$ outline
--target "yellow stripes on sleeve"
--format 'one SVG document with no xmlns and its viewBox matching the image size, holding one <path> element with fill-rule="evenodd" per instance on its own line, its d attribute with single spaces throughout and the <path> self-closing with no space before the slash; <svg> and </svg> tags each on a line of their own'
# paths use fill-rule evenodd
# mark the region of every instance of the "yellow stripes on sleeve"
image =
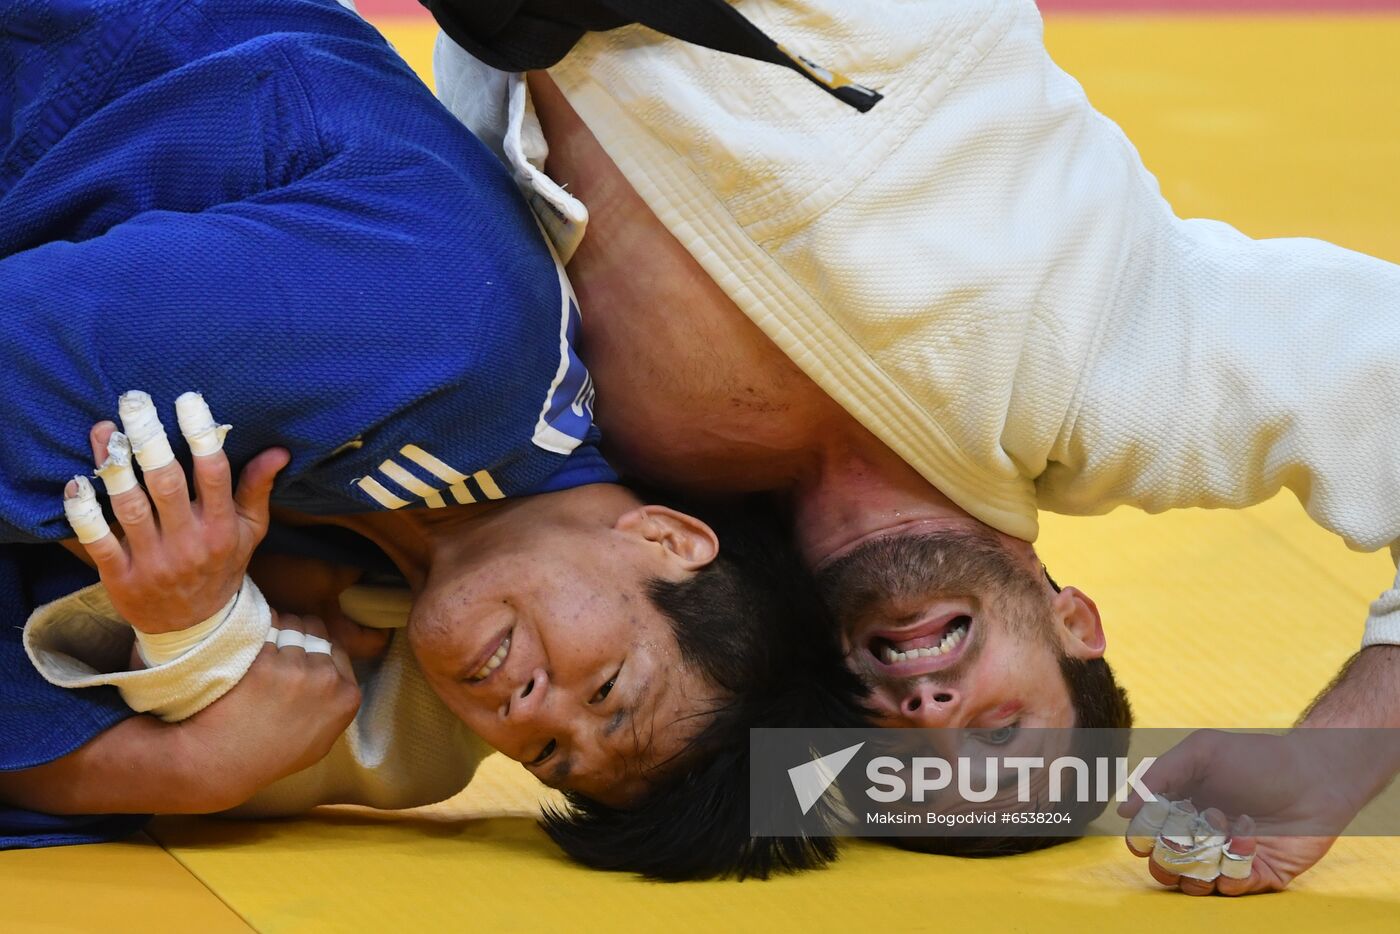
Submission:
<svg viewBox="0 0 1400 934">
<path fill-rule="evenodd" d="M 458 505 L 470 505 L 479 501 L 467 484 L 474 481 L 482 496 L 489 500 L 501 500 L 506 496 L 488 470 L 480 469 L 469 477 L 417 445 L 409 444 L 400 449 L 400 455 L 447 484 L 447 490 Z M 443 508 L 447 505 L 442 489 L 424 481 L 398 462 L 391 459 L 381 463 L 377 469 L 385 478 L 405 491 L 424 500 L 430 508 Z M 411 502 L 397 495 L 375 477 L 365 477 L 356 481 L 357 485 L 383 507 L 398 510 Z"/>
</svg>

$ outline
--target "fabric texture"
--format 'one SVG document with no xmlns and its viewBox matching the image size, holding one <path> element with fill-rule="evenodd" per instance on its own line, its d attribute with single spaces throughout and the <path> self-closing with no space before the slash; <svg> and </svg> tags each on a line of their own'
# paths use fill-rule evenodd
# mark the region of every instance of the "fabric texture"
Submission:
<svg viewBox="0 0 1400 934">
<path fill-rule="evenodd" d="M 1311 239 L 1253 241 L 1223 223 L 1176 218 L 1130 143 L 1045 52 L 1039 15 L 1031 0 L 860 0 L 743 0 L 743 15 L 886 94 L 867 115 L 808 101 L 790 75 L 628 27 L 587 37 L 550 73 L 652 210 L 726 292 L 818 385 L 960 506 L 989 525 L 1029 541 L 1037 535 L 1037 509 L 1094 515 L 1127 503 L 1152 512 L 1181 507 L 1241 507 L 1292 489 L 1313 519 L 1359 549 L 1375 550 L 1400 538 L 1400 369 L 1400 268 Z M 1373 608 L 1372 635 L 1395 632 L 1387 617 L 1396 597 Z"/>
<path fill-rule="evenodd" d="M 60 496 L 65 477 L 92 471 L 87 429 L 114 414 L 118 394 L 136 388 L 150 393 L 172 431 L 176 396 L 201 390 L 219 421 L 236 425 L 224 448 L 236 470 L 265 447 L 283 445 L 293 456 L 274 488 L 273 504 L 319 514 L 470 503 L 615 480 L 596 448 L 591 381 L 574 348 L 580 315 L 560 266 L 504 167 L 439 104 L 372 27 L 331 0 L 19 0 L 0 9 L 0 319 L 0 393 L 12 400 L 0 462 L 0 542 L 38 542 L 68 537 Z M 30 768 L 71 752 L 132 712 L 110 687 L 66 691 L 43 682 L 23 652 L 17 627 L 30 610 L 83 585 L 6 605 L 17 616 L 0 641 L 0 769 Z M 3 846 L 102 839 L 108 829 L 140 824 L 7 814 Z M 153 683 L 187 659 L 139 676 L 157 708 L 180 716 L 210 699 L 207 682 L 177 678 L 170 690 Z M 251 642 L 224 660 L 216 695 L 257 652 Z M 123 634 L 111 620 L 92 630 L 110 650 Z M 464 761 L 475 762 L 479 746 L 467 741 Z M 460 734 L 443 727 L 440 741 L 454 743 Z M 104 616 L 94 603 L 83 610 L 89 620 Z M 389 799 L 367 791 L 363 803 Z"/>
<path fill-rule="evenodd" d="M 241 680 L 262 647 L 273 618 L 267 602 L 251 579 L 247 577 L 223 620 L 202 641 L 177 658 L 160 665 L 129 670 L 135 635 L 131 626 L 114 609 L 105 586 L 99 583 L 54 601 L 34 611 L 24 628 L 25 649 L 34 667 L 51 684 L 62 688 L 116 687 L 130 709 L 172 722 L 186 719 L 219 699 Z"/>
</svg>

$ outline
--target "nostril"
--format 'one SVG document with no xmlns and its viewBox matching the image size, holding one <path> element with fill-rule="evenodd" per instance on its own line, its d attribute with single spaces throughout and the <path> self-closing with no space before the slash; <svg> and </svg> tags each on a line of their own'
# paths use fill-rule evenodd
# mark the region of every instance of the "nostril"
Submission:
<svg viewBox="0 0 1400 934">
<path fill-rule="evenodd" d="M 915 712 L 921 707 L 921 699 L 918 696 L 911 698 L 906 702 L 906 708 L 908 712 Z"/>
<path fill-rule="evenodd" d="M 520 696 L 522 699 L 529 696 L 529 695 L 533 690 L 535 686 L 535 679 L 533 676 L 528 683 L 524 687 Z"/>
<path fill-rule="evenodd" d="M 939 703 L 947 703 L 952 700 L 952 694 L 941 692 L 934 696 L 934 700 Z"/>
</svg>

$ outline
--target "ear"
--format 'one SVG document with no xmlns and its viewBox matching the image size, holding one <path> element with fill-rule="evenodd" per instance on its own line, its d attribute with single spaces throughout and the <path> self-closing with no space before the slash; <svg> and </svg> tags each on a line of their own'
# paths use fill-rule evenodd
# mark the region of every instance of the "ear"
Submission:
<svg viewBox="0 0 1400 934">
<path fill-rule="evenodd" d="M 719 541 L 715 532 L 705 523 L 690 515 L 660 505 L 644 505 L 628 511 L 619 517 L 614 526 L 617 530 L 637 534 L 647 541 L 658 544 L 687 571 L 696 571 L 713 562 L 719 553 Z"/>
<path fill-rule="evenodd" d="M 1069 656 L 1085 660 L 1102 657 L 1106 648 L 1106 640 L 1099 612 L 1094 602 L 1085 594 L 1076 588 L 1066 586 L 1052 600 L 1052 611 L 1061 631 L 1063 648 Z"/>
</svg>

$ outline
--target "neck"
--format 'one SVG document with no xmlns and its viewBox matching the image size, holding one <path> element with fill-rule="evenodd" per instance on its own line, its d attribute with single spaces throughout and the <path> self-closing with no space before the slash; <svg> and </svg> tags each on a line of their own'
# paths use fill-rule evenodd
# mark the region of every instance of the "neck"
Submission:
<svg viewBox="0 0 1400 934">
<path fill-rule="evenodd" d="M 593 484 L 557 492 L 470 506 L 452 506 L 442 509 L 409 509 L 330 517 L 324 520 L 350 529 L 374 542 L 389 557 L 404 576 L 416 598 L 430 574 L 436 568 L 461 568 L 476 555 L 489 554 L 493 548 L 508 546 L 518 539 L 523 528 L 544 524 L 556 529 L 568 524 L 591 526 L 612 524 L 620 514 L 637 504 L 629 491 L 616 484 Z"/>
<path fill-rule="evenodd" d="M 794 489 L 794 510 L 798 543 L 808 567 L 819 568 L 868 540 L 890 533 L 974 528 L 981 525 L 865 430 L 854 427 L 823 446 L 817 469 L 800 477 Z"/>
</svg>

